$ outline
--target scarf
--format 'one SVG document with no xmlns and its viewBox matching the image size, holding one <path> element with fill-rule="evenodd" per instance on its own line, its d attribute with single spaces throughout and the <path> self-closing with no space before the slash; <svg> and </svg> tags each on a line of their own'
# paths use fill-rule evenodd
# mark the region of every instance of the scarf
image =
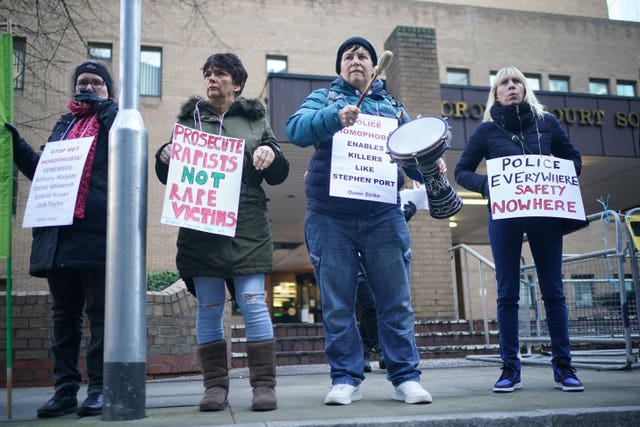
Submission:
<svg viewBox="0 0 640 427">
<path fill-rule="evenodd" d="M 491 108 L 490 112 L 493 119 L 498 125 L 507 130 L 515 133 L 519 133 L 524 128 L 535 122 L 535 117 L 532 109 L 529 103 L 513 104 L 515 105 L 504 106 L 496 102 Z"/>
<path fill-rule="evenodd" d="M 91 172 L 95 155 L 97 137 L 100 125 L 97 115 L 93 112 L 92 106 L 84 104 L 78 104 L 73 101 L 69 101 L 68 107 L 72 114 L 78 119 L 69 132 L 66 139 L 75 139 L 85 137 L 94 137 L 84 166 L 80 183 L 74 211 L 74 218 L 84 219 L 86 203 L 89 191 Z"/>
</svg>

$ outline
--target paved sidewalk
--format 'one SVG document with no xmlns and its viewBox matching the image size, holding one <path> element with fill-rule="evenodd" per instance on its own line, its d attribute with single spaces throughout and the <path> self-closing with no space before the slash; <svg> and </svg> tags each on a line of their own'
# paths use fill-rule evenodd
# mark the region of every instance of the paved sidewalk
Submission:
<svg viewBox="0 0 640 427">
<path fill-rule="evenodd" d="M 640 369 L 627 371 L 580 369 L 578 375 L 585 385 L 585 393 L 568 393 L 553 388 L 553 377 L 550 366 L 523 365 L 523 389 L 513 393 L 497 394 L 490 390 L 500 373 L 498 364 L 466 359 L 422 360 L 420 367 L 423 371 L 422 384 L 434 396 L 433 404 L 410 405 L 392 400 L 393 388 L 386 378 L 386 371 L 377 370 L 367 375 L 361 387 L 364 400 L 345 406 L 324 406 L 323 400 L 330 387 L 329 369 L 327 365 L 315 365 L 278 367 L 278 410 L 269 412 L 254 412 L 250 411 L 251 393 L 246 369 L 231 370 L 229 406 L 225 411 L 202 413 L 196 408 L 204 390 L 200 376 L 148 382 L 146 392 L 146 417 L 140 420 L 122 421 L 104 421 L 99 417 L 80 418 L 74 414 L 47 420 L 36 419 L 36 408 L 52 396 L 52 388 L 21 388 L 13 390 L 12 420 L 7 421 L 6 390 L 0 390 L 0 421 L 9 426 L 192 426 L 217 425 L 282 427 L 287 426 L 388 426 L 401 427 L 436 426 L 440 427 L 477 426 L 604 426 L 609 427 L 640 426 Z M 79 401 L 86 396 L 86 386 L 79 391 Z"/>
</svg>

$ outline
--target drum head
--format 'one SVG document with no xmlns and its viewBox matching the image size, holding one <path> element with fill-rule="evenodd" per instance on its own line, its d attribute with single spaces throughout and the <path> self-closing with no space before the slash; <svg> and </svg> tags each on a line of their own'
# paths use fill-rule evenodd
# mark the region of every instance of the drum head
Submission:
<svg viewBox="0 0 640 427">
<path fill-rule="evenodd" d="M 428 152 L 430 148 L 439 143 L 446 136 L 447 130 L 447 124 L 443 119 L 436 117 L 420 117 L 406 123 L 397 128 L 388 138 L 387 144 L 390 154 L 400 156 L 410 156 L 415 153 Z"/>
</svg>

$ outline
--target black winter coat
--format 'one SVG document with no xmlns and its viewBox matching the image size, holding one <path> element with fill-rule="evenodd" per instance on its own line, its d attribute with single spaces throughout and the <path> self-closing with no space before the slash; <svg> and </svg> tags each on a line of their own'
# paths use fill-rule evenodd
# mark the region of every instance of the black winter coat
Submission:
<svg viewBox="0 0 640 427">
<path fill-rule="evenodd" d="M 29 274 L 38 277 L 45 277 L 48 271 L 60 269 L 104 269 L 106 260 L 108 157 L 108 133 L 118 112 L 118 104 L 112 101 L 102 103 L 98 116 L 100 124 L 90 182 L 90 186 L 83 219 L 74 218 L 73 225 L 32 228 L 33 239 L 31 251 Z M 20 171 L 32 181 L 40 157 L 24 139 L 20 139 L 18 144 L 14 144 L 14 161 Z M 58 119 L 53 129 L 48 141 L 56 141 L 64 139 L 77 119 L 70 112 Z"/>
</svg>

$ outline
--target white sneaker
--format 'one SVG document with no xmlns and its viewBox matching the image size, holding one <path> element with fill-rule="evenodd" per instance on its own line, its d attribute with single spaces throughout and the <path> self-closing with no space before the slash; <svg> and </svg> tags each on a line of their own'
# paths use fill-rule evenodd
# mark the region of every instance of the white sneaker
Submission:
<svg viewBox="0 0 640 427">
<path fill-rule="evenodd" d="M 396 387 L 393 398 L 396 400 L 403 401 L 408 404 L 425 403 L 432 403 L 432 397 L 429 392 L 424 389 L 417 381 L 405 381 L 405 382 Z"/>
<path fill-rule="evenodd" d="M 324 402 L 327 405 L 347 405 L 352 403 L 352 401 L 357 401 L 362 399 L 360 388 L 359 386 L 354 386 L 347 384 L 337 384 L 332 387 L 330 392 L 326 396 Z"/>
</svg>

